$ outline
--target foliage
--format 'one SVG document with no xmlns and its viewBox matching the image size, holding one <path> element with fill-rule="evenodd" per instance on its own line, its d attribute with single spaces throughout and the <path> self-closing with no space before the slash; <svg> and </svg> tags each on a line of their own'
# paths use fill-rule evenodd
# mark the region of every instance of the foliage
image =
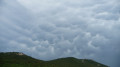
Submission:
<svg viewBox="0 0 120 67">
<path fill-rule="evenodd" d="M 35 59 L 31 57 L 24 54 L 23 55 L 19 55 L 19 52 L 7 52 L 5 53 L 0 53 L 0 67 L 108 67 L 108 66 L 101 64 L 89 59 L 77 59 L 72 57 L 64 58 L 57 59 L 49 61 L 46 61 Z"/>
</svg>

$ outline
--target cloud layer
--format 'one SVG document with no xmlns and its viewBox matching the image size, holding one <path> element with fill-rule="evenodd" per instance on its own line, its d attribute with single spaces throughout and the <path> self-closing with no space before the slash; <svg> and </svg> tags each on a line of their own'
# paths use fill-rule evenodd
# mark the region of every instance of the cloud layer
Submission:
<svg viewBox="0 0 120 67">
<path fill-rule="evenodd" d="M 95 0 L 86 0 L 88 1 L 80 0 L 59 0 L 61 1 L 54 0 L 48 1 L 50 0 L 30 0 L 32 1 L 26 0 L 15 0 L 17 1 L 11 0 L 12 1 L 6 0 L 1 0 L 0 3 L 0 51 L 5 51 L 3 52 L 10 51 L 18 51 L 23 52 L 33 57 L 45 60 L 49 60 L 62 57 L 66 57 L 71 56 L 79 58 L 90 58 L 108 65 L 115 67 L 119 67 L 118 62 L 119 61 L 118 56 L 120 55 L 120 51 L 119 47 L 120 43 L 120 14 L 120 4 L 119 0 L 110 0 L 112 1 L 102 0 L 99 1 Z"/>
</svg>

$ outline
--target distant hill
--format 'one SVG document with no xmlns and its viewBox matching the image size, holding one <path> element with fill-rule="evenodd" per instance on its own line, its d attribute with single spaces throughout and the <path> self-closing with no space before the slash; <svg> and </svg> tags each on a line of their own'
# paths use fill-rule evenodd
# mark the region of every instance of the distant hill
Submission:
<svg viewBox="0 0 120 67">
<path fill-rule="evenodd" d="M 18 52 L 7 52 L 5 53 L 0 53 L 0 67 L 109 67 L 105 65 L 104 65 L 89 59 L 78 59 L 73 57 L 61 58 L 49 61 L 46 61 L 35 59 L 22 53 Z"/>
</svg>

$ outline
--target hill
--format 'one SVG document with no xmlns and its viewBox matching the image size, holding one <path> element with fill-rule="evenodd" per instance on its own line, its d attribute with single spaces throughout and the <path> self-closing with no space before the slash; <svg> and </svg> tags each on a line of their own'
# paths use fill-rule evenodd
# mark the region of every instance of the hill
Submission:
<svg viewBox="0 0 120 67">
<path fill-rule="evenodd" d="M 46 61 L 35 59 L 22 53 L 18 52 L 7 52 L 5 53 L 0 53 L 0 67 L 109 67 L 105 65 L 104 65 L 89 59 L 78 59 L 73 57 L 61 58 L 49 61 Z"/>
</svg>

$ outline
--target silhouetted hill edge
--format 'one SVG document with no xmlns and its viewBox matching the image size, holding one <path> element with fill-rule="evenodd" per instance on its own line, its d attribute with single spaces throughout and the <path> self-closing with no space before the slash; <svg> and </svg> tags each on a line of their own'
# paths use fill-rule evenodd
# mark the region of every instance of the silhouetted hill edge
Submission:
<svg viewBox="0 0 120 67">
<path fill-rule="evenodd" d="M 0 67 L 109 67 L 107 66 L 102 64 L 95 61 L 91 59 L 79 59 L 72 57 L 60 58 L 48 61 L 40 60 L 33 58 L 23 53 L 19 52 L 0 52 Z"/>
</svg>

